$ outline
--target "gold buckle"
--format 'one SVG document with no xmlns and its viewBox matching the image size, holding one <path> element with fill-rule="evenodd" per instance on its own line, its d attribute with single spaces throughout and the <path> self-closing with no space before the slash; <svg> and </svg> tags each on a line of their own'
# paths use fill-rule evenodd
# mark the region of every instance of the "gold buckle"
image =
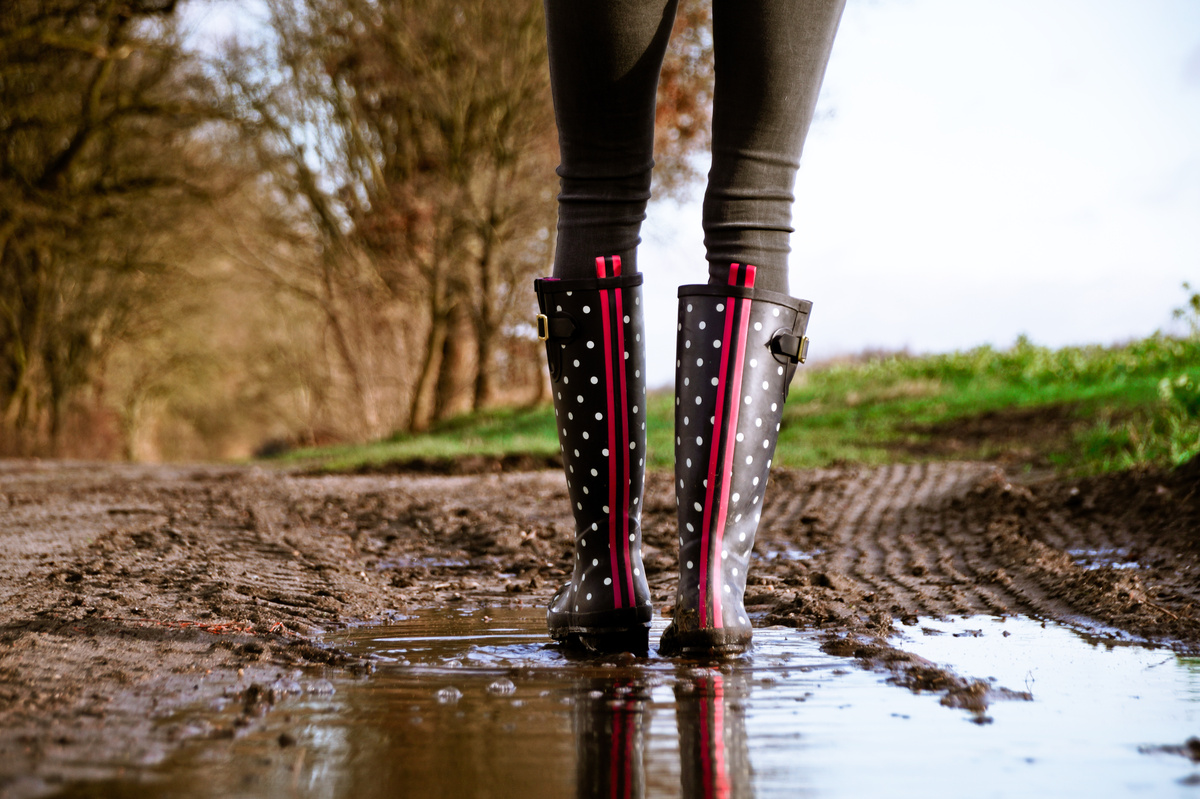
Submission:
<svg viewBox="0 0 1200 799">
<path fill-rule="evenodd" d="M 539 341 L 547 341 L 549 337 L 549 328 L 547 315 L 542 314 L 538 314 L 536 318 L 537 334 Z"/>
<path fill-rule="evenodd" d="M 804 336 L 801 341 L 798 360 L 801 364 L 805 363 L 808 352 L 809 340 L 807 336 Z"/>
</svg>

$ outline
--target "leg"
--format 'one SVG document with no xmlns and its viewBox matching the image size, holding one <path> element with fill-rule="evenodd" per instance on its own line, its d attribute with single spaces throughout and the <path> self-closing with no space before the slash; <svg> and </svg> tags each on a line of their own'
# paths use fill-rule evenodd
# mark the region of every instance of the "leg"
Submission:
<svg viewBox="0 0 1200 799">
<path fill-rule="evenodd" d="M 561 151 L 558 238 L 553 275 L 560 278 L 591 278 L 596 257 L 619 256 L 626 275 L 636 272 L 636 249 L 650 191 L 656 91 L 659 73 L 674 19 L 677 0 L 545 0 L 551 81 Z"/>
<path fill-rule="evenodd" d="M 539 305 L 539 335 L 546 341 L 556 419 L 575 524 L 575 557 L 571 579 L 551 600 L 547 623 L 552 637 L 597 649 L 646 650 L 652 609 L 640 553 L 640 506 L 644 483 L 645 421 L 644 331 L 636 250 L 650 190 L 657 78 L 675 15 L 676 0 L 545 0 L 551 80 L 561 150 L 558 241 L 552 278 L 535 282 Z"/>
<path fill-rule="evenodd" d="M 811 303 L 786 296 L 792 189 L 803 143 L 844 0 L 713 0 L 717 85 L 714 97 L 713 162 L 704 207 L 709 285 L 680 287 L 676 380 L 676 487 L 680 544 L 680 577 L 673 617 L 659 647 L 662 653 L 734 654 L 749 646 L 752 631 L 743 604 L 747 571 L 790 380 L 807 353 L 806 329 Z"/>
<path fill-rule="evenodd" d="M 730 263 L 750 263 L 758 268 L 758 288 L 787 293 L 787 264 L 794 183 L 805 136 L 810 124 L 844 0 L 713 0 L 716 84 L 714 97 L 712 163 L 703 211 L 706 249 L 712 283 L 726 283 Z"/>
</svg>

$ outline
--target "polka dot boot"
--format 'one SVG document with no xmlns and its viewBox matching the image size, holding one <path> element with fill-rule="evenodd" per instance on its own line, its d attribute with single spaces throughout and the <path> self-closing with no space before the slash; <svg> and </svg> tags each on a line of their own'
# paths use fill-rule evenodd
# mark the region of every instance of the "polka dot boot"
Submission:
<svg viewBox="0 0 1200 799">
<path fill-rule="evenodd" d="M 680 574 L 673 619 L 662 638 L 660 653 L 737 654 L 749 645 L 752 630 L 743 605 L 747 571 L 782 416 L 783 404 L 796 367 L 807 356 L 805 330 L 812 303 L 754 288 L 754 266 L 732 265 L 728 285 L 697 285 L 680 287 L 675 392 L 675 475 L 680 548 Z"/>
<path fill-rule="evenodd" d="M 645 371 L 641 274 L 621 275 L 620 258 L 597 258 L 597 279 L 560 280 L 549 278 L 534 281 L 539 303 L 538 333 L 546 342 L 556 420 L 575 526 L 575 560 L 571 580 L 554 595 L 548 610 L 548 626 L 552 638 L 580 644 L 589 649 L 646 651 L 652 610 L 642 561 L 640 524 L 646 449 Z"/>
</svg>

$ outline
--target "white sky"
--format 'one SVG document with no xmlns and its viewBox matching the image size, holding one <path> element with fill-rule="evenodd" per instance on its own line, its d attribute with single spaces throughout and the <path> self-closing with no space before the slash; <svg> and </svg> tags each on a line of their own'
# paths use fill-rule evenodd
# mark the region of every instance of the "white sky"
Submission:
<svg viewBox="0 0 1200 799">
<path fill-rule="evenodd" d="M 815 302 L 809 332 L 814 360 L 875 348 L 936 352 L 990 344 L 1006 348 L 1023 332 L 1040 344 L 1114 343 L 1170 326 L 1170 310 L 1183 302 L 1182 281 L 1200 284 L 1200 0 L 848 0 L 797 182 L 791 275 L 792 293 Z M 648 302 L 648 376 L 652 387 L 672 383 L 676 286 L 706 279 L 698 188 L 692 204 L 652 203 L 639 256 Z M 219 3 L 196 8 L 198 28 L 214 36 L 253 26 L 246 4 Z"/>
<path fill-rule="evenodd" d="M 810 329 L 815 359 L 878 347 L 940 352 L 984 344 L 1008 347 L 1021 332 L 1041 344 L 1110 343 L 1147 334 L 1170 325 L 1170 310 L 1183 302 L 1182 280 L 1200 283 L 1200 1 L 1171 0 L 849 0 L 797 181 L 791 275 L 792 293 L 815 302 Z M 639 259 L 651 301 L 648 375 L 653 386 L 672 382 L 676 285 L 705 279 L 699 202 L 652 204 Z"/>
</svg>

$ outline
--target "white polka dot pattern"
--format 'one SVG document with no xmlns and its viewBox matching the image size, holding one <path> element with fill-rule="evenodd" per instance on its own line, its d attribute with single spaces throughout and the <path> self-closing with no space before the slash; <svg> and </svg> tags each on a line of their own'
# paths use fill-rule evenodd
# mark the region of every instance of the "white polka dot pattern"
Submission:
<svg viewBox="0 0 1200 799">
<path fill-rule="evenodd" d="M 614 626 L 619 614 L 634 612 L 649 619 L 649 593 L 641 561 L 640 504 L 644 481 L 645 426 L 643 402 L 645 352 L 640 339 L 644 324 L 640 296 L 640 275 L 595 281 L 569 280 L 572 291 L 564 291 L 551 280 L 537 280 L 540 307 L 561 308 L 561 313 L 570 317 L 573 334 L 564 342 L 547 341 L 548 358 L 561 348 L 560 371 L 551 370 L 553 384 L 578 389 L 568 394 L 553 391 L 565 471 L 571 478 L 567 484 L 576 523 L 574 567 L 569 581 L 552 599 L 548 616 L 552 636 L 558 630 Z M 586 283 L 596 283 L 596 288 L 581 287 Z"/>
<path fill-rule="evenodd" d="M 711 341 L 710 355 L 702 359 L 679 357 L 676 365 L 676 431 L 688 431 L 676 437 L 675 464 L 680 537 L 680 580 L 676 600 L 676 623 L 688 618 L 696 628 L 723 627 L 749 629 L 743 604 L 745 582 L 762 498 L 782 416 L 783 404 L 794 366 L 771 350 L 771 341 L 780 330 L 803 336 L 809 304 L 782 296 L 744 290 L 722 294 L 717 286 L 684 286 L 681 291 L 676 347 L 682 354 L 697 340 Z"/>
</svg>

